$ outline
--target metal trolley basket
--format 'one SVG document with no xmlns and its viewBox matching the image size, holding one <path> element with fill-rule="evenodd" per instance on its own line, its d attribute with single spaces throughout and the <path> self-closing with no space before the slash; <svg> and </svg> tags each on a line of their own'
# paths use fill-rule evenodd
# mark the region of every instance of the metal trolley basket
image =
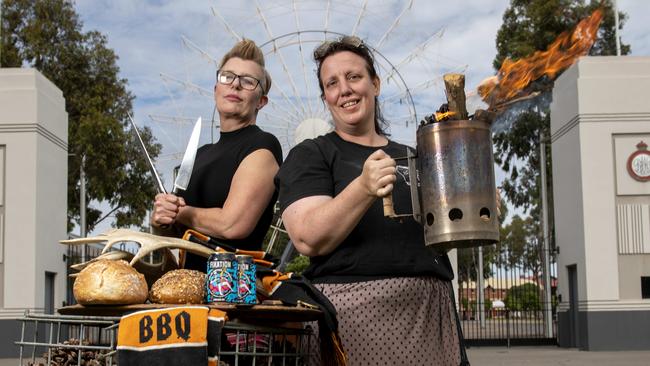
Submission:
<svg viewBox="0 0 650 366">
<path fill-rule="evenodd" d="M 116 364 L 116 345 L 119 317 L 85 316 L 34 314 L 26 311 L 24 317 L 17 319 L 22 323 L 20 341 L 15 342 L 20 348 L 19 356 L 20 365 L 111 365 Z"/>
<path fill-rule="evenodd" d="M 224 327 L 219 357 L 220 361 L 227 365 L 288 365 L 303 366 L 309 364 L 310 349 L 314 341 L 311 327 L 301 328 L 290 328 L 262 326 L 235 322 L 227 322 Z"/>
<path fill-rule="evenodd" d="M 18 319 L 22 324 L 20 340 L 15 342 L 20 348 L 19 365 L 86 365 L 90 366 L 117 365 L 116 343 L 120 317 L 110 316 L 91 316 L 34 314 L 26 311 L 24 316 Z M 314 343 L 312 327 L 291 328 L 282 326 L 254 325 L 236 321 L 227 321 L 223 328 L 220 352 L 220 366 L 263 365 L 291 365 L 300 366 L 309 364 L 310 350 Z"/>
</svg>

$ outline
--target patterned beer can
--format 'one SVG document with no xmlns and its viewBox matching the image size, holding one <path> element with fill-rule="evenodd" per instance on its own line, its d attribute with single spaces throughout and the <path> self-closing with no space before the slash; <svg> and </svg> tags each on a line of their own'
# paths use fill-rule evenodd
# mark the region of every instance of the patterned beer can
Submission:
<svg viewBox="0 0 650 366">
<path fill-rule="evenodd" d="M 208 303 L 217 302 L 225 302 L 234 303 L 238 302 L 238 294 L 237 287 L 238 279 L 237 262 L 235 254 L 231 253 L 214 253 L 209 258 L 207 264 L 206 289 Z"/>
<path fill-rule="evenodd" d="M 254 262 L 252 257 L 248 255 L 238 255 L 236 256 L 238 272 L 238 302 L 244 304 L 257 304 L 256 287 L 256 265 Z"/>
</svg>

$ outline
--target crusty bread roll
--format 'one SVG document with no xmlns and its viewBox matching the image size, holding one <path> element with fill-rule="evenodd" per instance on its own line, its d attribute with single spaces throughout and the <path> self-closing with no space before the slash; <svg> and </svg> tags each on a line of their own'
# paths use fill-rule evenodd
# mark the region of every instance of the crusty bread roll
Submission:
<svg viewBox="0 0 650 366">
<path fill-rule="evenodd" d="M 124 260 L 100 260 L 89 265 L 81 271 L 74 282 L 73 291 L 75 298 L 79 304 L 86 305 L 116 305 L 139 304 L 144 303 L 147 298 L 148 289 L 144 275 L 139 273 Z"/>
<path fill-rule="evenodd" d="M 175 304 L 203 304 L 206 293 L 205 286 L 206 274 L 195 270 L 177 269 L 166 273 L 154 283 L 149 294 L 149 298 L 152 303 Z"/>
</svg>

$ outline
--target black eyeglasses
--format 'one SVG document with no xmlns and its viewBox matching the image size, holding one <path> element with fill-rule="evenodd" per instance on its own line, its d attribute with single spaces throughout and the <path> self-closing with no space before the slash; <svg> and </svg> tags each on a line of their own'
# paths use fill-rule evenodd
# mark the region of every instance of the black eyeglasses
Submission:
<svg viewBox="0 0 650 366">
<path fill-rule="evenodd" d="M 314 58 L 318 60 L 332 53 L 333 49 L 339 48 L 342 45 L 346 45 L 351 46 L 355 48 L 367 48 L 364 43 L 362 39 L 356 36 L 345 36 L 333 41 L 325 41 L 314 50 Z"/>
<path fill-rule="evenodd" d="M 264 91 L 259 80 L 251 76 L 243 75 L 239 75 L 229 71 L 225 71 L 217 70 L 217 81 L 221 84 L 225 85 L 229 85 L 233 83 L 235 79 L 239 79 L 239 84 L 243 89 L 250 90 L 254 90 L 259 84 L 262 91 Z"/>
</svg>

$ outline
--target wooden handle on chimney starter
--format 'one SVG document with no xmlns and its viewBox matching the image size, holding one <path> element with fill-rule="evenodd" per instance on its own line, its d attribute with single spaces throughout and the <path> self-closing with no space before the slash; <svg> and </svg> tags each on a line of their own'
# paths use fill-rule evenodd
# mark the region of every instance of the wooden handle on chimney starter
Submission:
<svg viewBox="0 0 650 366">
<path fill-rule="evenodd" d="M 393 205 L 392 192 L 390 194 L 384 197 L 383 198 L 383 206 L 384 216 L 387 217 L 394 217 L 395 213 Z"/>
</svg>

